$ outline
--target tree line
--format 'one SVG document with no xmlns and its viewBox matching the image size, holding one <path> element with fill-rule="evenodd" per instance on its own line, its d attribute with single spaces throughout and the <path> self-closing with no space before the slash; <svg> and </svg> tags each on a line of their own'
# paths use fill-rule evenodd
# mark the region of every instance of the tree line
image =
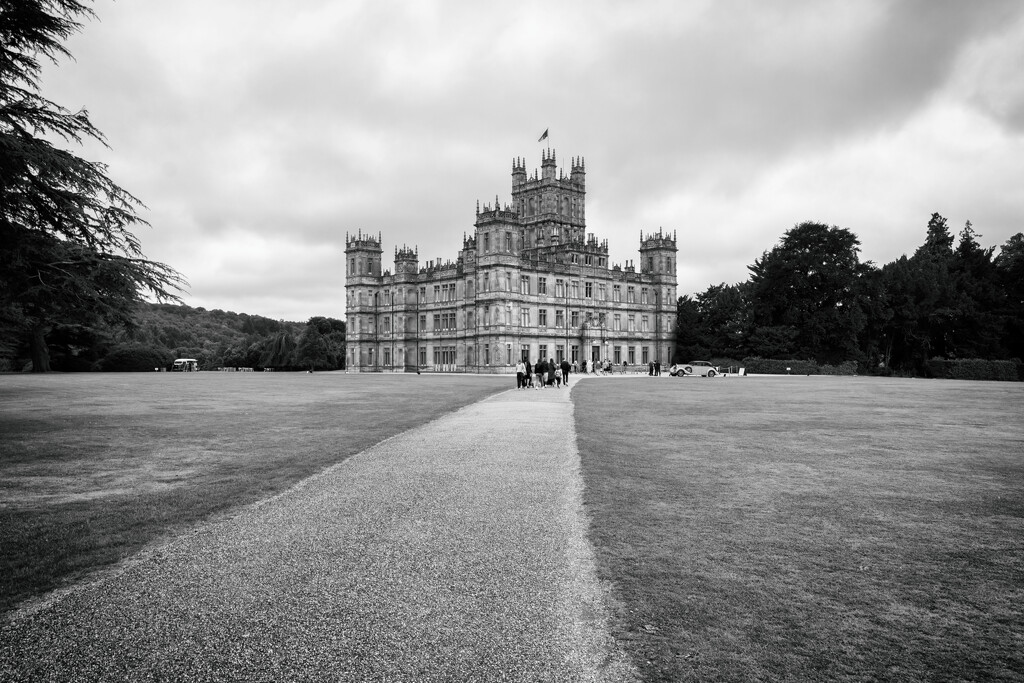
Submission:
<svg viewBox="0 0 1024 683">
<path fill-rule="evenodd" d="M 914 253 L 881 266 L 859 260 L 860 241 L 850 230 L 813 222 L 802 223 L 785 232 L 778 244 L 755 260 L 746 283 L 713 285 L 692 297 L 683 295 L 677 301 L 676 359 L 683 362 L 696 358 L 742 359 L 751 357 L 806 360 L 828 365 L 855 362 L 861 372 L 930 377 L 933 360 L 981 359 L 1018 361 L 1024 357 L 1024 234 L 1013 235 L 995 254 L 995 247 L 982 247 L 970 222 L 954 237 L 945 218 L 936 212 L 927 223 L 923 242 Z"/>
<path fill-rule="evenodd" d="M 193 358 L 199 361 L 199 369 L 238 368 L 289 370 L 333 370 L 343 368 L 345 355 L 345 321 L 317 315 L 304 323 L 276 320 L 256 315 L 183 305 L 144 303 L 134 305 L 128 324 L 110 324 L 95 320 L 87 325 L 72 323 L 54 324 L 46 337 L 51 370 L 67 372 L 96 371 L 152 371 L 158 368 L 168 369 L 175 358 Z M 0 359 L 0 368 L 7 370 L 27 369 L 33 363 L 24 342 L 13 354 Z"/>
</svg>

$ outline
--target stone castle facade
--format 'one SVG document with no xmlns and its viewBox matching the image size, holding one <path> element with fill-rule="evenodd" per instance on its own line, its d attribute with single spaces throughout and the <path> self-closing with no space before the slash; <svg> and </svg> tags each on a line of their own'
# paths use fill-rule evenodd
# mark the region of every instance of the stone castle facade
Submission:
<svg viewBox="0 0 1024 683">
<path fill-rule="evenodd" d="M 414 371 L 510 373 L 520 358 L 534 363 L 543 358 L 590 364 L 608 359 L 620 367 L 658 361 L 667 366 L 671 361 L 676 315 L 676 237 L 662 231 L 640 236 L 639 270 L 631 260 L 623 266 L 609 264 L 608 244 L 585 232 L 585 165 L 582 158 L 572 160 L 569 175 L 557 168 L 554 150 L 543 151 L 541 171 L 528 175 L 522 158 L 512 161 L 512 205 L 477 206 L 474 235 L 464 237 L 462 248 L 455 261 L 420 263 L 417 250 L 403 246 L 394 250 L 394 271 L 384 270 L 382 235 L 346 235 L 346 271 L 347 367 L 349 371 Z"/>
</svg>

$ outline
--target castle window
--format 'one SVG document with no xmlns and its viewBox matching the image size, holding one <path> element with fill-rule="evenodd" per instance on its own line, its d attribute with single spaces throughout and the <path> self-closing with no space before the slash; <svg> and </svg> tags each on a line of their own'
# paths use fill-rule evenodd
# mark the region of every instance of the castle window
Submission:
<svg viewBox="0 0 1024 683">
<path fill-rule="evenodd" d="M 629 286 L 627 289 L 627 303 L 635 303 L 635 287 Z"/>
<path fill-rule="evenodd" d="M 579 281 L 571 281 L 571 297 L 575 299 L 579 297 Z"/>
<path fill-rule="evenodd" d="M 654 269 L 654 261 L 653 257 L 648 257 L 647 262 L 647 270 L 649 271 L 653 271 Z"/>
<path fill-rule="evenodd" d="M 635 315 L 630 314 L 632 315 L 628 315 L 627 324 L 627 331 L 631 332 L 636 331 Z"/>
<path fill-rule="evenodd" d="M 592 298 L 593 294 L 593 282 L 585 282 L 585 298 Z"/>
<path fill-rule="evenodd" d="M 507 271 L 506 270 L 505 277 L 505 291 L 512 291 L 511 283 L 512 279 L 512 273 Z"/>
<path fill-rule="evenodd" d="M 635 364 L 636 360 L 635 351 L 635 347 L 628 347 L 628 360 L 629 364 Z"/>
<path fill-rule="evenodd" d="M 529 276 L 523 275 L 520 278 L 519 294 L 530 295 L 530 283 Z"/>
<path fill-rule="evenodd" d="M 433 316 L 433 330 L 438 331 L 442 328 L 441 323 L 440 314 L 435 313 Z"/>
<path fill-rule="evenodd" d="M 576 253 L 572 253 L 571 256 L 571 263 L 574 264 L 578 264 L 578 254 Z"/>
<path fill-rule="evenodd" d="M 585 265 L 592 265 L 592 255 L 588 254 L 586 255 L 585 256 Z"/>
<path fill-rule="evenodd" d="M 613 285 L 613 302 L 621 302 L 621 285 Z"/>
<path fill-rule="evenodd" d="M 621 331 L 621 314 L 615 314 L 613 320 L 613 331 Z"/>
<path fill-rule="evenodd" d="M 571 311 L 571 327 L 575 328 L 579 327 L 580 321 L 580 311 Z"/>
<path fill-rule="evenodd" d="M 555 296 L 561 298 L 565 298 L 565 283 L 563 279 L 556 279 L 555 288 Z"/>
<path fill-rule="evenodd" d="M 597 297 L 599 301 L 607 301 L 607 288 L 605 283 L 599 283 L 598 286 L 598 297 Z"/>
<path fill-rule="evenodd" d="M 538 323 L 540 327 L 547 327 L 547 309 L 543 309 L 539 309 Z"/>
<path fill-rule="evenodd" d="M 649 332 L 649 316 L 643 315 L 641 319 L 641 332 Z"/>
<path fill-rule="evenodd" d="M 564 327 L 564 311 L 557 308 L 555 318 L 555 327 L 560 328 Z"/>
<path fill-rule="evenodd" d="M 603 257 L 599 257 L 598 260 L 598 266 L 600 267 L 604 267 L 605 265 L 605 260 Z"/>
<path fill-rule="evenodd" d="M 644 304 L 648 304 L 648 289 L 645 287 L 641 289 L 641 303 Z"/>
<path fill-rule="evenodd" d="M 547 344 L 540 344 L 539 349 L 538 356 L 541 361 L 547 358 Z"/>
<path fill-rule="evenodd" d="M 641 348 L 642 356 L 642 363 L 647 365 L 650 361 L 649 351 L 649 347 L 645 346 Z"/>
<path fill-rule="evenodd" d="M 538 277 L 538 294 L 547 294 L 546 285 L 546 277 Z"/>
<path fill-rule="evenodd" d="M 486 232 L 484 234 L 484 252 L 489 254 L 490 250 L 490 234 Z"/>
<path fill-rule="evenodd" d="M 530 318 L 530 310 L 527 308 L 522 308 L 520 312 L 521 314 L 521 319 L 520 323 L 523 327 L 527 327 L 531 325 Z"/>
<path fill-rule="evenodd" d="M 506 242 L 506 251 L 510 253 L 513 251 L 512 234 L 511 232 L 505 232 Z"/>
</svg>

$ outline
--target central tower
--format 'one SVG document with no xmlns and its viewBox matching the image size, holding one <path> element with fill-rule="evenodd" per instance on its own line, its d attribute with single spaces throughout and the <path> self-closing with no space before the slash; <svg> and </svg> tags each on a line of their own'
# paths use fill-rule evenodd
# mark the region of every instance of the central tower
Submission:
<svg viewBox="0 0 1024 683">
<path fill-rule="evenodd" d="M 513 206 L 520 218 L 524 251 L 554 244 L 582 243 L 585 235 L 585 165 L 582 158 L 572 160 L 570 174 L 565 177 L 557 167 L 555 151 L 542 151 L 542 166 L 540 176 L 535 171 L 532 179 L 527 176 L 524 160 L 518 158 L 512 162 L 512 194 Z"/>
</svg>

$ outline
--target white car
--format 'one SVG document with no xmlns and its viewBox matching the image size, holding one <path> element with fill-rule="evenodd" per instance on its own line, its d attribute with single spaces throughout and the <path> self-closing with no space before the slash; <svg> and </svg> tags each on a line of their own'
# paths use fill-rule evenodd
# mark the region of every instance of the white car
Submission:
<svg viewBox="0 0 1024 683">
<path fill-rule="evenodd" d="M 669 374 L 676 377 L 698 376 L 715 377 L 720 371 L 709 362 L 699 360 L 683 364 L 674 364 L 670 369 Z"/>
</svg>

